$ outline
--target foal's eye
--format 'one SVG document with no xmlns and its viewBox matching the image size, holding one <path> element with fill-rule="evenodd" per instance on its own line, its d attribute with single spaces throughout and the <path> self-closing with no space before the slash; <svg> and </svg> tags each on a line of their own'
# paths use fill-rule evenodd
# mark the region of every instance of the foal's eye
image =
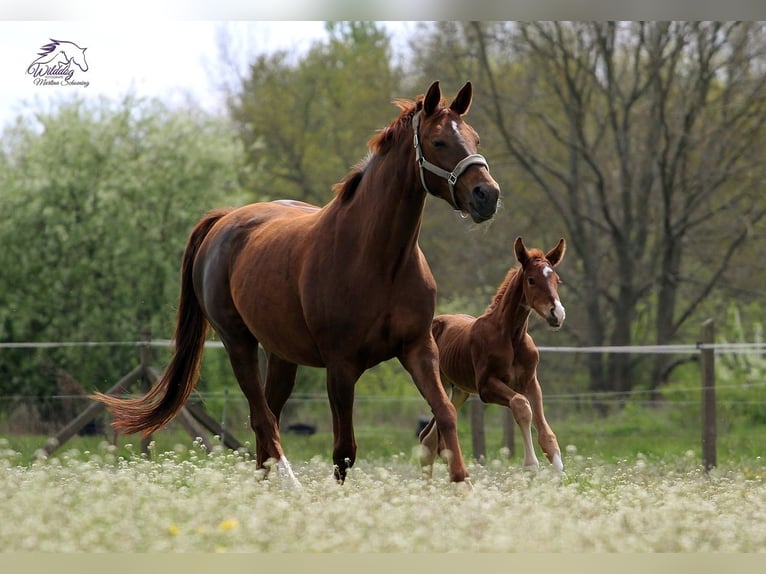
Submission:
<svg viewBox="0 0 766 574">
<path fill-rule="evenodd" d="M 535 285 L 535 280 L 532 278 L 528 278 L 527 281 L 528 285 L 533 286 Z"/>
</svg>

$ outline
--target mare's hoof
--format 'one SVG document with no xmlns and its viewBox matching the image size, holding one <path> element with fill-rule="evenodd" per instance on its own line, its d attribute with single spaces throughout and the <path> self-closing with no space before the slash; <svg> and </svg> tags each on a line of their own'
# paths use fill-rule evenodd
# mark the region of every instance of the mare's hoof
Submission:
<svg viewBox="0 0 766 574">
<path fill-rule="evenodd" d="M 278 474 L 280 476 L 283 487 L 289 489 L 301 489 L 302 485 L 295 476 L 293 472 L 290 464 L 286 457 L 283 455 L 277 463 Z"/>
<path fill-rule="evenodd" d="M 464 480 L 459 482 L 454 482 L 454 488 L 456 492 L 463 495 L 467 495 L 473 493 L 474 489 L 471 481 L 468 477 Z"/>
</svg>

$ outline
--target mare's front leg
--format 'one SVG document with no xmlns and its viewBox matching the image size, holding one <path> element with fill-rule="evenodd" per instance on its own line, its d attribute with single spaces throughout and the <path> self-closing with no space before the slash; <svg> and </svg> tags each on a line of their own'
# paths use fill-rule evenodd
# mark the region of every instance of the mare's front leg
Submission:
<svg viewBox="0 0 766 574">
<path fill-rule="evenodd" d="M 531 432 L 533 415 L 529 400 L 525 396 L 514 391 L 498 378 L 492 375 L 488 375 L 478 378 L 477 383 L 480 397 L 483 402 L 497 404 L 510 408 L 514 418 L 521 431 L 524 454 L 523 470 L 535 471 L 539 470 L 539 462 L 535 454 Z"/>
<path fill-rule="evenodd" d="M 434 462 L 439 452 L 444 449 L 444 441 L 436 426 L 434 417 L 432 417 L 419 435 L 419 439 L 422 446 L 420 460 L 423 475 L 429 479 L 432 475 Z M 469 393 L 453 385 L 451 388 L 450 399 L 456 410 L 457 411 L 466 401 L 470 395 Z M 445 382 L 443 376 L 441 381 Z"/>
<path fill-rule="evenodd" d="M 438 360 L 438 348 L 429 330 L 427 337 L 417 342 L 406 345 L 399 359 L 401 363 L 410 374 L 418 389 L 431 408 L 439 434 L 443 437 L 445 449 L 448 460 L 450 479 L 454 482 L 464 482 L 468 477 L 468 472 L 464 462 L 458 439 L 457 428 L 457 418 L 455 406 L 449 400 L 440 379 Z"/>
<path fill-rule="evenodd" d="M 527 387 L 526 394 L 531 406 L 533 422 L 538 434 L 538 441 L 546 456 L 557 472 L 563 472 L 563 464 L 560 449 L 555 435 L 544 416 L 542 392 L 539 382 L 535 375 Z"/>
<path fill-rule="evenodd" d="M 353 425 L 353 409 L 355 385 L 362 371 L 355 366 L 348 364 L 342 364 L 327 367 L 327 389 L 332 415 L 334 440 L 333 449 L 334 477 L 342 484 L 345 480 L 348 468 L 352 467 L 355 461 L 357 449 Z"/>
</svg>

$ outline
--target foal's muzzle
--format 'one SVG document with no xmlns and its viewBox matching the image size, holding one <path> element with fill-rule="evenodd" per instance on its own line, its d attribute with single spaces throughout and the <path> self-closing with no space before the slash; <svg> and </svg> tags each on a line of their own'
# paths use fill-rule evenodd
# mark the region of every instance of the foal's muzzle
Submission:
<svg viewBox="0 0 766 574">
<path fill-rule="evenodd" d="M 562 326 L 566 316 L 565 308 L 563 306 L 560 301 L 556 300 L 550 310 L 548 315 L 546 316 L 546 320 L 549 326 L 557 330 Z"/>
</svg>

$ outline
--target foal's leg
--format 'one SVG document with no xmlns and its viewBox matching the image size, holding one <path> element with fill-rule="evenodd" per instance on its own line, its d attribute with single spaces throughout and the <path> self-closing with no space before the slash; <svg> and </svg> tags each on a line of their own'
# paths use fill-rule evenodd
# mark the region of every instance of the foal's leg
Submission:
<svg viewBox="0 0 766 574">
<path fill-rule="evenodd" d="M 434 417 L 432 417 L 419 435 L 420 442 L 422 446 L 420 461 L 424 476 L 430 478 L 432 475 L 434 462 L 438 453 L 444 449 L 444 441 L 436 426 Z M 469 393 L 455 386 L 451 386 L 450 400 L 455 407 L 456 411 L 464 404 L 470 395 Z"/>
<path fill-rule="evenodd" d="M 334 477 L 342 484 L 345 480 L 347 471 L 355 462 L 357 447 L 353 425 L 353 409 L 355 385 L 362 371 L 354 366 L 348 364 L 344 365 L 327 366 L 327 390 L 332 414 L 334 442 L 333 449 Z"/>
<path fill-rule="evenodd" d="M 478 385 L 480 397 L 483 402 L 497 404 L 510 408 L 514 418 L 521 431 L 524 454 L 523 470 L 536 471 L 539 467 L 539 462 L 535 454 L 531 432 L 531 426 L 533 415 L 530 403 L 525 396 L 514 391 L 496 377 L 490 376 Z"/>
<path fill-rule="evenodd" d="M 443 437 L 445 449 L 448 454 L 448 460 L 450 479 L 454 482 L 464 482 L 468 477 L 468 472 L 464 462 L 457 434 L 457 420 L 456 409 L 447 396 L 440 379 L 438 363 L 438 349 L 430 331 L 427 338 L 418 342 L 406 346 L 399 358 L 400 362 L 410 374 L 419 390 L 431 408 L 439 434 Z"/>
<path fill-rule="evenodd" d="M 536 375 L 527 387 L 526 395 L 530 403 L 532 412 L 533 422 L 538 434 L 538 441 L 546 456 L 557 472 L 563 472 L 563 464 L 559 447 L 556 436 L 552 430 L 544 416 L 542 392 Z"/>
<path fill-rule="evenodd" d="M 291 469 L 282 449 L 277 421 L 267 404 L 258 366 L 257 340 L 248 333 L 241 332 L 237 337 L 218 332 L 227 351 L 236 378 L 249 403 L 250 413 L 250 423 L 256 438 L 256 459 L 258 468 L 263 468 L 266 461 L 270 459 L 276 461 L 283 480 L 288 486 L 300 486 Z"/>
</svg>

